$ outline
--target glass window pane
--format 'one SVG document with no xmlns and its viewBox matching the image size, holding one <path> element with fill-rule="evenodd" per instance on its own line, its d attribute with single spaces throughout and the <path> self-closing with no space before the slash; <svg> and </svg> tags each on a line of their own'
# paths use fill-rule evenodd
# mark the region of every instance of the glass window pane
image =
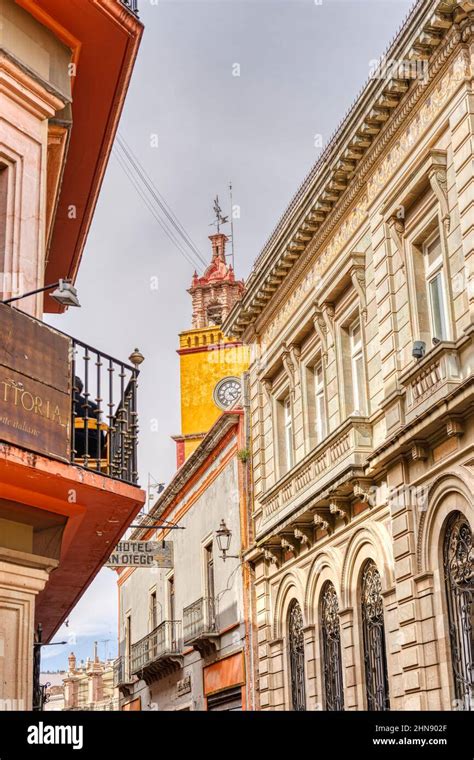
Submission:
<svg viewBox="0 0 474 760">
<path fill-rule="evenodd" d="M 439 338 L 441 340 L 446 339 L 447 335 L 443 291 L 443 285 L 441 272 L 429 282 L 430 303 L 432 322 L 433 337 Z"/>
<path fill-rule="evenodd" d="M 427 267 L 430 268 L 436 264 L 441 258 L 441 243 L 438 235 L 436 238 L 426 245 L 425 250 Z"/>
</svg>

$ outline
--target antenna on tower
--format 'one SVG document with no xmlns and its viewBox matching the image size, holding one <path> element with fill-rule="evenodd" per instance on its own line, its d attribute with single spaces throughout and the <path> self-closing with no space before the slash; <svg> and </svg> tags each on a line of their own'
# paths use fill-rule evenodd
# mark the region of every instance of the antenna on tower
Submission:
<svg viewBox="0 0 474 760">
<path fill-rule="evenodd" d="M 233 209 L 232 180 L 229 184 L 230 204 L 230 213 L 231 235 L 231 251 L 232 267 L 235 271 L 235 259 L 234 240 L 234 236 L 233 213 Z"/>
</svg>

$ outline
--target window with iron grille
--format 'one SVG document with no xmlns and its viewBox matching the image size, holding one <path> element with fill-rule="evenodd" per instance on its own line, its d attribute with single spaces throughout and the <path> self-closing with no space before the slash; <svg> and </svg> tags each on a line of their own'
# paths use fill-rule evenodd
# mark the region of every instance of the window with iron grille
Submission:
<svg viewBox="0 0 474 760">
<path fill-rule="evenodd" d="M 325 706 L 327 711 L 339 711 L 344 710 L 344 694 L 343 685 L 339 609 L 336 591 L 332 582 L 327 582 L 323 588 L 321 600 L 321 620 L 323 664 L 325 695 Z"/>
<path fill-rule="evenodd" d="M 466 518 L 460 512 L 454 512 L 448 521 L 444 541 L 444 570 L 447 605 L 452 669 L 455 695 L 459 707 L 465 710 L 472 710 L 474 705 L 474 681 L 473 677 L 474 657 L 473 626 L 472 622 L 474 579 L 474 563 L 472 543 L 472 530 Z"/>
<path fill-rule="evenodd" d="M 367 706 L 369 711 L 384 711 L 390 709 L 385 639 L 383 602 L 381 580 L 378 570 L 374 562 L 370 560 L 364 565 L 361 587 L 361 602 L 366 686 Z"/>
<path fill-rule="evenodd" d="M 288 637 L 291 687 L 291 705 L 293 710 L 298 711 L 302 711 L 306 710 L 305 680 L 305 665 L 304 642 L 303 621 L 301 607 L 297 601 L 293 600 L 290 606 L 288 616 Z"/>
</svg>

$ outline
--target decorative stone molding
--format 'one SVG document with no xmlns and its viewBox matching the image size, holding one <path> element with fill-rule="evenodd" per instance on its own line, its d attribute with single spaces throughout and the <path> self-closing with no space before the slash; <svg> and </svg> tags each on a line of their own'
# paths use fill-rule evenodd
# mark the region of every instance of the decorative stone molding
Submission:
<svg viewBox="0 0 474 760">
<path fill-rule="evenodd" d="M 449 9 L 441 1 L 438 9 L 427 8 L 423 18 L 417 18 L 415 25 L 412 13 L 389 50 L 392 59 L 430 61 L 424 69 L 424 76 L 409 82 L 404 72 L 394 67 L 389 76 L 374 76 L 364 91 L 365 104 L 370 100 L 371 108 L 361 108 L 362 96 L 352 109 L 350 122 L 346 119 L 291 203 L 259 257 L 249 277 L 247 295 L 225 327 L 227 333 L 243 331 L 250 309 L 262 299 L 262 283 L 275 268 L 280 270 L 291 257 L 288 269 L 300 269 L 301 254 L 313 251 L 324 242 L 367 182 L 371 170 L 401 125 L 413 112 L 418 101 L 425 96 L 423 117 L 418 113 L 408 126 L 409 140 L 401 139 L 371 178 L 367 187 L 371 201 L 387 181 L 385 169 L 390 175 L 409 150 L 414 140 L 425 128 L 428 112 L 435 115 L 463 80 L 470 76 L 470 63 L 467 51 L 461 51 L 462 61 L 455 61 L 443 81 L 437 82 L 435 97 L 426 97 L 428 87 L 441 69 L 452 55 L 462 38 L 462 32 L 458 25 L 460 6 L 453 2 Z M 292 219 L 295 223 L 292 243 L 282 236 Z M 320 172 L 321 165 L 328 165 L 331 154 L 333 171 Z M 277 293 L 271 304 L 277 308 L 281 299 Z M 389 113 L 395 109 L 394 117 Z"/>
</svg>

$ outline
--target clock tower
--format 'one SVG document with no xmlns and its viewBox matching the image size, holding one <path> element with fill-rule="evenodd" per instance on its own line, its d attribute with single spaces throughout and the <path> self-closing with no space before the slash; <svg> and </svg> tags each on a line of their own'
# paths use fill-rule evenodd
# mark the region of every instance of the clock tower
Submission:
<svg viewBox="0 0 474 760">
<path fill-rule="evenodd" d="M 192 301 L 192 328 L 179 334 L 181 409 L 181 435 L 174 436 L 177 448 L 177 462 L 178 468 L 195 449 L 222 412 L 231 408 L 240 398 L 242 390 L 242 374 L 249 367 L 249 350 L 242 343 L 228 338 L 222 333 L 221 325 L 236 302 L 244 294 L 244 281 L 236 280 L 233 268 L 227 263 L 225 248 L 228 239 L 225 234 L 218 232 L 210 236 L 212 251 L 211 262 L 201 277 L 195 271 L 189 291 Z"/>
</svg>

